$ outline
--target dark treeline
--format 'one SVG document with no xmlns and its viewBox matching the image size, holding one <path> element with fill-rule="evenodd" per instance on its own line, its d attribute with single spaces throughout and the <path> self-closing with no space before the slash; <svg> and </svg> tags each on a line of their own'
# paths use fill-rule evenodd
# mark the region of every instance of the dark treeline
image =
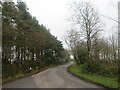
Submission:
<svg viewBox="0 0 120 90">
<path fill-rule="evenodd" d="M 1 2 L 2 10 L 2 24 L 3 28 L 2 35 L 3 40 L 2 41 L 2 59 L 3 75 L 3 79 L 9 77 L 9 76 L 13 76 L 19 73 L 22 73 L 29 72 L 31 67 L 32 71 L 34 69 L 39 69 L 43 68 L 47 66 L 59 64 L 66 62 L 66 56 L 65 51 L 60 41 L 56 40 L 58 39 L 52 35 L 51 34 L 49 30 L 43 25 L 39 25 L 39 24 L 35 17 L 32 17 L 28 10 L 28 8 L 24 2 L 18 2 L 17 5 L 13 2 Z"/>
</svg>

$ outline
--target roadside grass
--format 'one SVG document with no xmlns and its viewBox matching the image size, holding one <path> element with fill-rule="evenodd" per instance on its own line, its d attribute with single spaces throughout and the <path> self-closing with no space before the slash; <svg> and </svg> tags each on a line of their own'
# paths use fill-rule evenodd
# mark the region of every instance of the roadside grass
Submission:
<svg viewBox="0 0 120 90">
<path fill-rule="evenodd" d="M 74 64 L 74 65 L 69 66 L 68 68 L 68 72 L 69 72 L 74 75 L 83 79 L 91 82 L 97 84 L 101 85 L 108 88 L 118 88 L 119 85 L 117 80 L 119 79 L 117 78 L 107 77 L 97 74 L 92 74 L 88 73 L 90 74 L 86 73 L 83 73 L 80 68 L 80 67 Z"/>
</svg>

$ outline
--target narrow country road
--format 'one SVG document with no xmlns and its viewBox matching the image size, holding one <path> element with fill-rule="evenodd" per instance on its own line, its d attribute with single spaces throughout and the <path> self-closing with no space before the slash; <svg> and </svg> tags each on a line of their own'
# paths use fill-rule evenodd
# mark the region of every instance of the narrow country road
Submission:
<svg viewBox="0 0 120 90">
<path fill-rule="evenodd" d="M 70 65 L 61 65 L 63 66 L 54 67 L 56 68 L 51 68 L 37 74 L 33 75 L 29 77 L 24 78 L 19 80 L 14 81 L 7 84 L 5 84 L 4 83 L 3 88 L 104 88 L 98 85 L 93 84 L 86 81 L 80 79 L 72 75 L 67 72 L 67 67 Z"/>
</svg>

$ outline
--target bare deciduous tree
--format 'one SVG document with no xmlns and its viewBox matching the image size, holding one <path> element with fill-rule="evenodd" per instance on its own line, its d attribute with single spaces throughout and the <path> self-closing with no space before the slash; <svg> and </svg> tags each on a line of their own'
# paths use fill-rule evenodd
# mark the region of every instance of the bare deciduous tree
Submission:
<svg viewBox="0 0 120 90">
<path fill-rule="evenodd" d="M 117 57 L 118 46 L 117 41 L 118 43 L 118 38 L 116 37 L 117 35 L 115 37 L 114 33 L 110 38 L 111 47 L 113 48 L 111 48 L 112 50 L 111 54 L 112 52 L 111 56 L 114 58 L 112 59 L 116 61 L 118 56 Z"/>
<path fill-rule="evenodd" d="M 71 30 L 67 32 L 67 36 L 65 37 L 65 41 L 68 46 L 71 50 L 74 56 L 74 60 L 75 59 L 77 64 L 79 64 L 78 56 L 77 52 L 77 48 L 76 48 L 78 44 L 80 41 L 80 35 L 78 31 L 71 29 L 73 30 Z"/>
<path fill-rule="evenodd" d="M 73 11 L 73 15 L 71 20 L 77 24 L 78 25 L 80 25 L 80 30 L 81 32 L 84 36 L 87 42 L 88 56 L 89 60 L 90 58 L 90 52 L 91 46 L 91 42 L 93 38 L 98 32 L 102 30 L 101 27 L 102 24 L 100 23 L 100 19 L 97 13 L 94 9 L 91 3 L 87 2 L 81 2 L 83 3 L 79 2 L 80 3 L 74 2 L 73 6 L 72 7 Z"/>
</svg>

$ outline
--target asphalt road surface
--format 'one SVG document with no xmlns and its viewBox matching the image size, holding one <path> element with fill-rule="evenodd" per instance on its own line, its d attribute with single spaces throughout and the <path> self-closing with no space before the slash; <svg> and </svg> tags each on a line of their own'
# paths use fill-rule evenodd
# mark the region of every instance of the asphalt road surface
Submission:
<svg viewBox="0 0 120 90">
<path fill-rule="evenodd" d="M 67 72 L 67 67 L 70 65 L 64 65 L 60 66 L 53 68 L 48 69 L 39 73 L 25 78 L 11 82 L 3 85 L 3 88 L 104 88 L 98 85 L 93 84 L 89 82 L 85 81 L 74 76 Z"/>
</svg>

